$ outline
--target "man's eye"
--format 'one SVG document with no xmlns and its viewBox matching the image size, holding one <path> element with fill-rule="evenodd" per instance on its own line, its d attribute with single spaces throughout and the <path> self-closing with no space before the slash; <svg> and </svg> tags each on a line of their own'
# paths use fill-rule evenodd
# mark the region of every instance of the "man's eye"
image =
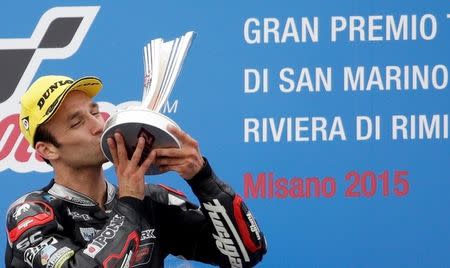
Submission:
<svg viewBox="0 0 450 268">
<path fill-rule="evenodd" d="M 74 128 L 78 127 L 81 123 L 81 121 L 78 121 L 74 123 L 69 127 Z"/>
</svg>

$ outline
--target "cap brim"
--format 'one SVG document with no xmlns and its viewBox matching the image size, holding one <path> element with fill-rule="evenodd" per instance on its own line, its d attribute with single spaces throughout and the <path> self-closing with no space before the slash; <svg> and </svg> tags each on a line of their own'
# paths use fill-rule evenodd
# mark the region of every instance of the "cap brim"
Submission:
<svg viewBox="0 0 450 268">
<path fill-rule="evenodd" d="M 68 88 L 66 88 L 63 92 L 58 98 L 52 105 L 54 106 L 51 110 L 46 116 L 42 118 L 42 121 L 38 124 L 40 125 L 46 122 L 51 119 L 54 114 L 56 113 L 63 102 L 66 96 L 71 92 L 76 90 L 84 92 L 88 96 L 92 98 L 93 97 L 98 94 L 101 89 L 103 85 L 100 79 L 93 77 L 83 77 L 73 82 Z"/>
</svg>

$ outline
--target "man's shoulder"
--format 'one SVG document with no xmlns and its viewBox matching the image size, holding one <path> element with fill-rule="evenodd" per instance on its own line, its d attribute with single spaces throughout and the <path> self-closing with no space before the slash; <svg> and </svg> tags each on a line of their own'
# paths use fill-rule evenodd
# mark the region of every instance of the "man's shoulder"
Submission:
<svg viewBox="0 0 450 268">
<path fill-rule="evenodd" d="M 13 244 L 18 238 L 34 229 L 43 227 L 55 219 L 55 207 L 53 206 L 53 202 L 56 198 L 44 191 L 40 190 L 27 193 L 16 200 L 9 206 L 6 218 L 6 224 L 8 235 L 8 241 Z"/>
<path fill-rule="evenodd" d="M 25 217 L 44 211 L 45 213 L 48 211 L 55 211 L 55 203 L 54 201 L 58 199 L 46 191 L 45 187 L 44 189 L 32 191 L 25 194 L 18 198 L 13 202 L 10 205 L 7 210 L 6 217 L 7 223 L 13 219 L 16 221 Z"/>
<path fill-rule="evenodd" d="M 47 192 L 43 190 L 37 190 L 35 191 L 29 192 L 16 199 L 14 202 L 12 202 L 8 209 L 8 213 L 14 208 L 25 203 L 41 202 L 48 203 L 52 203 L 52 201 L 56 199 L 56 198 Z"/>
</svg>

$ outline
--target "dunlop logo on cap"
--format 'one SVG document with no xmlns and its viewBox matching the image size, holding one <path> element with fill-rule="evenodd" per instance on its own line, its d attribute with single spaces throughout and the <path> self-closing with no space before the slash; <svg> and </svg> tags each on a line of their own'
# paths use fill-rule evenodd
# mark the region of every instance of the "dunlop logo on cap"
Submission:
<svg viewBox="0 0 450 268">
<path fill-rule="evenodd" d="M 37 104 L 39 106 L 39 110 L 41 110 L 45 104 L 46 100 L 50 97 L 51 93 L 52 93 L 61 86 L 68 84 L 72 84 L 73 82 L 73 80 L 62 80 L 56 82 L 47 89 L 39 100 Z"/>
</svg>

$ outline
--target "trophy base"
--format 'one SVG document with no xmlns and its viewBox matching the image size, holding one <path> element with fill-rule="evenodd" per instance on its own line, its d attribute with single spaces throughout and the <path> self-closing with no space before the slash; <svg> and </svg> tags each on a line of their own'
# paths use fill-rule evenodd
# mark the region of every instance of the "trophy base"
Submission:
<svg viewBox="0 0 450 268">
<path fill-rule="evenodd" d="M 108 119 L 105 125 L 105 129 L 101 138 L 101 149 L 108 160 L 112 162 L 112 158 L 107 141 L 108 138 L 113 136 L 116 132 L 121 133 L 125 141 L 128 159 L 130 159 L 137 145 L 138 137 L 144 137 L 145 141 L 145 146 L 139 164 L 141 164 L 152 150 L 156 148 L 181 148 L 181 144 L 174 135 L 167 131 L 167 126 L 172 125 L 179 128 L 177 124 L 171 119 L 160 113 L 142 108 L 138 109 L 131 109 L 119 111 Z M 157 166 L 151 165 L 146 172 L 146 175 L 152 175 L 161 174 Z"/>
</svg>

